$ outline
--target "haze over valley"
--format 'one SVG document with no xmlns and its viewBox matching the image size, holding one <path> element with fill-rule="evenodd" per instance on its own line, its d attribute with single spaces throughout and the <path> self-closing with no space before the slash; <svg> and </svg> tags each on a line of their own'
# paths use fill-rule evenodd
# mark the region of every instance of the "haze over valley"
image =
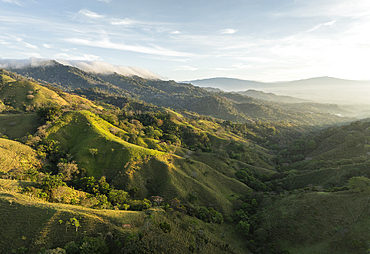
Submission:
<svg viewBox="0 0 370 254">
<path fill-rule="evenodd" d="M 187 81 L 190 83 L 197 86 L 218 88 L 224 91 L 231 92 L 244 92 L 248 90 L 256 90 L 268 93 L 274 93 L 278 95 L 283 95 L 295 97 L 302 99 L 323 103 L 332 103 L 344 105 L 347 104 L 365 104 L 369 106 L 370 102 L 368 99 L 370 95 L 370 81 L 365 81 L 347 80 L 330 77 L 316 77 L 308 79 L 297 80 L 286 82 L 277 82 L 267 83 L 252 81 L 227 78 L 216 78 L 201 80 Z"/>
</svg>

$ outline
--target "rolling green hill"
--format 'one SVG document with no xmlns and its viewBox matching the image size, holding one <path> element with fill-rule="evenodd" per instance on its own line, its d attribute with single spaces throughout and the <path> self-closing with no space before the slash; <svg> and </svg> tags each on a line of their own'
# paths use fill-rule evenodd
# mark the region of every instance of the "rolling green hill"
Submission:
<svg viewBox="0 0 370 254">
<path fill-rule="evenodd" d="M 32 111 L 39 107 L 46 106 L 52 106 L 56 105 L 61 106 L 65 106 L 70 105 L 55 92 L 40 85 L 34 82 L 25 79 L 21 80 L 15 80 L 9 76 L 7 72 L 4 72 L 3 77 L 3 81 L 0 88 L 0 99 L 4 104 L 13 108 L 17 110 L 28 111 Z"/>
<path fill-rule="evenodd" d="M 120 130 L 92 113 L 88 111 L 72 111 L 65 114 L 50 127 L 47 131 L 48 135 L 48 139 L 56 140 L 60 142 L 62 148 L 75 157 L 81 167 L 86 168 L 89 175 L 98 177 L 104 174 L 112 175 L 112 170 L 116 172 L 122 169 L 125 164 L 131 161 L 138 160 L 142 160 L 149 156 L 163 156 L 164 153 L 156 150 L 144 148 L 127 142 L 111 133 L 115 131 L 119 134 L 124 135 L 126 131 Z M 90 149 L 97 149 L 96 154 L 91 153 Z"/>
<path fill-rule="evenodd" d="M 88 111 L 71 111 L 60 117 L 47 131 L 47 139 L 58 141 L 63 149 L 74 157 L 80 168 L 85 168 L 88 175 L 98 178 L 103 175 L 117 187 L 126 190 L 136 187 L 140 188 L 142 198 L 154 195 L 159 195 L 169 199 L 180 197 L 185 199 L 189 193 L 199 193 L 199 199 L 202 203 L 215 206 L 221 211 L 229 214 L 232 210 L 232 203 L 228 198 L 244 194 L 250 189 L 243 184 L 220 173 L 211 167 L 202 163 L 149 148 L 151 144 L 146 144 L 144 139 L 140 146 L 126 142 L 124 138 L 126 132 L 122 130 L 115 135 L 111 133 L 113 129 L 119 129 Z M 91 153 L 91 149 L 96 149 L 96 153 Z M 171 147 L 162 149 L 170 151 Z M 151 143 L 159 142 L 147 140 Z"/>
<path fill-rule="evenodd" d="M 30 114 L 0 114 L 0 134 L 5 135 L 11 139 L 19 139 L 27 135 L 28 134 L 33 134 L 36 132 L 39 122 L 39 116 L 38 118 L 36 114 L 28 113 Z"/>
<path fill-rule="evenodd" d="M 28 146 L 18 142 L 1 138 L 0 139 L 0 174 L 4 174 L 10 171 L 19 170 L 24 171 L 22 170 L 27 170 L 31 168 L 39 168 L 41 164 L 40 160 L 37 158 L 37 154 L 33 149 Z"/>
<path fill-rule="evenodd" d="M 158 207 L 154 207 L 144 212 L 140 211 L 126 211 L 90 209 L 80 206 L 51 203 L 46 202 L 30 195 L 23 195 L 19 193 L 19 187 L 31 186 L 31 182 L 0 180 L 0 211 L 2 215 L 0 219 L 1 227 L 0 236 L 2 240 L 0 244 L 0 252 L 5 253 L 36 253 L 43 249 L 55 249 L 59 247 L 70 248 L 77 245 L 77 251 L 84 251 L 88 253 L 144 253 L 149 247 L 151 251 L 167 253 L 192 253 L 196 250 L 202 249 L 202 253 L 244 253 L 240 237 L 229 225 L 210 224 L 193 217 L 182 215 L 175 212 L 169 213 Z M 170 232 L 161 230 L 160 224 L 169 225 Z M 101 247 L 98 251 L 94 248 Z"/>
<path fill-rule="evenodd" d="M 268 235 L 274 243 L 278 243 L 282 248 L 287 250 L 293 254 L 317 254 L 330 253 L 334 254 L 338 253 L 365 253 L 368 249 L 369 236 L 365 233 L 368 229 L 370 212 L 368 203 L 369 199 L 369 192 L 364 193 L 349 191 L 335 193 L 317 192 L 294 194 L 281 198 L 279 198 L 274 201 L 268 200 L 262 215 L 264 219 L 259 232 L 261 237 Z"/>
</svg>

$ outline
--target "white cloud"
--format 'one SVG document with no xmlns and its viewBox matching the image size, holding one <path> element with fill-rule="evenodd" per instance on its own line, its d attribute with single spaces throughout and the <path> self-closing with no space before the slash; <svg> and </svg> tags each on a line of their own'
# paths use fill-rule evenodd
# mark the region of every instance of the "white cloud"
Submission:
<svg viewBox="0 0 370 254">
<path fill-rule="evenodd" d="M 278 16 L 304 17 L 344 17 L 357 18 L 367 16 L 370 14 L 370 1 L 358 0 L 350 0 L 352 1 L 344 0 L 312 0 L 310 1 L 300 1 L 296 3 L 294 7 L 288 11 L 279 13 Z"/>
<path fill-rule="evenodd" d="M 220 34 L 233 34 L 237 32 L 237 30 L 233 29 L 222 29 L 224 30 L 220 30 Z"/>
<path fill-rule="evenodd" d="M 230 68 L 221 67 L 211 68 L 210 69 L 210 70 L 221 71 L 231 71 L 247 69 L 251 68 L 251 65 L 246 65 L 242 63 L 234 63 L 236 64 L 232 64 Z"/>
<path fill-rule="evenodd" d="M 243 57 L 244 56 L 240 57 L 237 57 L 236 59 L 248 62 L 260 63 L 264 63 L 264 64 L 272 62 L 273 60 L 269 58 L 265 57 L 257 57 L 249 56 Z"/>
<path fill-rule="evenodd" d="M 181 70 L 190 71 L 194 71 L 198 70 L 198 68 L 189 66 L 183 66 L 185 65 L 181 66 L 180 66 L 175 69 L 176 70 Z"/>
<path fill-rule="evenodd" d="M 40 49 L 35 45 L 33 45 L 29 43 L 25 42 L 24 41 L 24 45 L 28 48 L 33 49 Z"/>
<path fill-rule="evenodd" d="M 236 63 L 231 66 L 237 69 L 247 69 L 251 67 L 251 65 L 247 65 L 240 63 Z"/>
<path fill-rule="evenodd" d="M 55 55 L 56 60 L 57 59 L 71 60 L 86 61 L 94 61 L 101 60 L 101 58 L 102 57 L 91 54 L 73 55 L 72 55 L 65 53 L 59 53 Z"/>
<path fill-rule="evenodd" d="M 124 19 L 115 19 L 112 21 L 111 22 L 112 25 L 119 25 L 128 26 L 139 22 L 126 18 Z"/>
<path fill-rule="evenodd" d="M 90 18 L 103 18 L 104 16 L 105 15 L 101 15 L 94 12 L 90 11 L 86 9 L 82 9 L 77 13 L 80 14 L 81 14 Z"/>
<path fill-rule="evenodd" d="M 336 23 L 336 20 L 332 20 L 334 21 L 327 22 L 317 25 L 314 27 L 308 30 L 307 32 L 312 32 L 319 29 L 320 28 L 324 26 L 333 26 L 334 23 Z"/>
<path fill-rule="evenodd" d="M 43 47 L 48 49 L 52 48 L 52 46 L 48 44 L 43 44 Z"/>
<path fill-rule="evenodd" d="M 19 6 L 22 6 L 20 2 L 17 0 L 2 0 L 2 2 L 13 4 L 15 4 Z"/>
<path fill-rule="evenodd" d="M 122 44 L 114 43 L 112 42 L 107 39 L 99 40 L 92 40 L 76 38 L 72 38 L 68 39 L 64 40 L 66 41 L 73 44 L 89 46 L 97 47 L 102 48 L 112 49 L 142 53 L 147 54 L 167 56 L 176 57 L 190 57 L 194 55 L 187 53 L 174 51 L 167 49 L 154 45 L 152 47 L 148 47 L 137 45 L 128 45 L 121 43 Z"/>
<path fill-rule="evenodd" d="M 169 28 L 172 24 L 166 23 L 154 22 L 139 20 L 135 20 L 127 18 L 123 19 L 111 19 L 110 24 L 117 26 L 132 27 L 137 26 L 135 27 L 140 27 L 142 30 L 150 33 L 154 31 L 155 32 L 161 34 L 165 33 L 166 34 L 176 35 L 181 34 L 181 32 L 173 29 Z"/>
<path fill-rule="evenodd" d="M 336 20 L 334 20 L 329 22 L 323 23 L 323 26 L 332 26 L 335 22 L 336 24 Z"/>
<path fill-rule="evenodd" d="M 112 1 L 110 0 L 96 0 L 102 2 L 109 3 Z"/>
<path fill-rule="evenodd" d="M 19 37 L 14 36 L 10 36 L 21 45 L 24 47 L 26 47 L 30 49 L 40 49 L 35 45 L 31 44 L 27 42 L 24 42 L 24 39 Z"/>
<path fill-rule="evenodd" d="M 0 39 L 0 44 L 4 45 L 8 45 L 11 44 L 11 43 L 4 40 Z"/>
<path fill-rule="evenodd" d="M 234 69 L 229 68 L 219 67 L 215 67 L 217 68 L 210 68 L 210 70 L 221 71 L 230 71 Z"/>
</svg>

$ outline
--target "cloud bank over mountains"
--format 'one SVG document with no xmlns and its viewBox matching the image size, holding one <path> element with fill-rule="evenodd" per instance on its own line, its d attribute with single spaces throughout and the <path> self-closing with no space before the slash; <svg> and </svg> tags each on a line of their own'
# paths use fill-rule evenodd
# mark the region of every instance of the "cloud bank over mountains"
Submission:
<svg viewBox="0 0 370 254">
<path fill-rule="evenodd" d="M 146 69 L 137 67 L 125 66 L 119 66 L 100 61 L 90 61 L 68 60 L 59 60 L 58 58 L 57 62 L 64 65 L 75 67 L 87 72 L 105 74 L 110 74 L 117 73 L 126 76 L 138 76 L 143 78 L 152 79 L 163 79 L 160 76 Z M 18 69 L 30 67 L 46 67 L 54 64 L 54 61 L 47 59 L 30 58 L 28 59 L 0 59 L 0 68 L 9 69 Z"/>
</svg>

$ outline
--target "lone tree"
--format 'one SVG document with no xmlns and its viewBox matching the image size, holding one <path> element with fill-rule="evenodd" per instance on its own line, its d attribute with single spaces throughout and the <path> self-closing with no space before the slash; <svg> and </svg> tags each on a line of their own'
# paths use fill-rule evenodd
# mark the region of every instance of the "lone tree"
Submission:
<svg viewBox="0 0 370 254">
<path fill-rule="evenodd" d="M 89 151 L 91 154 L 93 158 L 95 154 L 96 156 L 98 153 L 98 149 L 96 148 L 90 148 Z"/>
<path fill-rule="evenodd" d="M 59 162 L 57 165 L 58 169 L 58 173 L 63 174 L 64 178 L 62 179 L 65 181 L 70 181 L 72 180 L 74 175 L 79 173 L 78 166 L 74 161 L 70 162 Z"/>
<path fill-rule="evenodd" d="M 77 231 L 79 227 L 81 227 L 79 220 L 78 220 L 75 218 L 70 218 L 70 221 L 73 226 L 75 226 L 76 230 Z"/>
</svg>

